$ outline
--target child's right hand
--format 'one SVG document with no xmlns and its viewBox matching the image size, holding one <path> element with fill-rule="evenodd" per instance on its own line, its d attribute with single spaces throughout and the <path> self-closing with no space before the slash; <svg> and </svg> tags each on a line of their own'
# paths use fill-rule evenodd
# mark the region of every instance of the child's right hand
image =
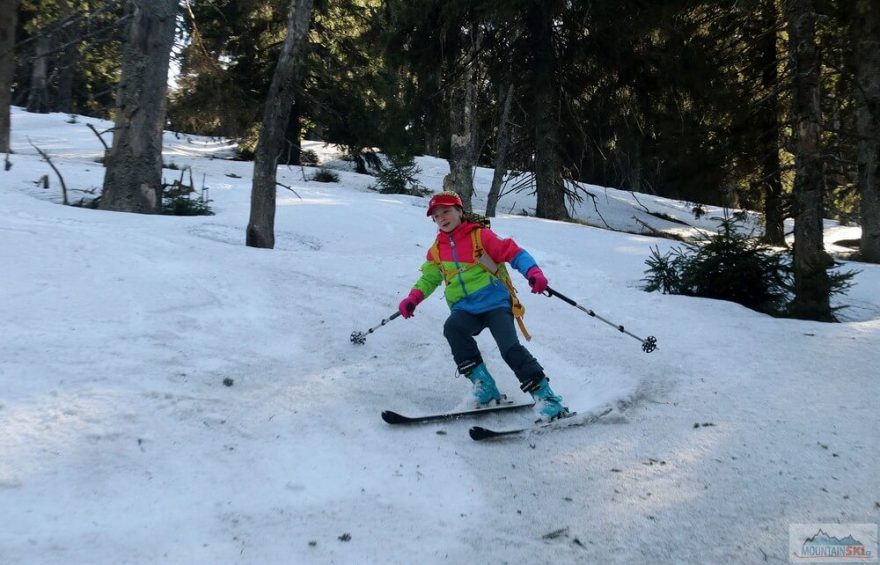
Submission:
<svg viewBox="0 0 880 565">
<path fill-rule="evenodd" d="M 547 279 L 539 267 L 535 266 L 528 271 L 527 276 L 528 282 L 531 288 L 532 293 L 540 294 L 544 292 L 549 284 Z"/>
<path fill-rule="evenodd" d="M 413 316 L 417 306 L 424 298 L 423 293 L 417 289 L 412 289 L 408 296 L 399 303 L 399 311 L 402 316 L 407 319 Z"/>
</svg>

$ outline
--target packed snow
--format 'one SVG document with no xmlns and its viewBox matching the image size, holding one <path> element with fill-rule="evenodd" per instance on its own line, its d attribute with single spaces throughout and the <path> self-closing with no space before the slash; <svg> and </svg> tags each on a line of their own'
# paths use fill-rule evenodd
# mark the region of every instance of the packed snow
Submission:
<svg viewBox="0 0 880 565">
<path fill-rule="evenodd" d="M 103 147 L 87 123 L 104 132 L 111 123 L 61 114 L 37 115 L 13 108 L 11 164 L 0 189 L 0 564 L 372 563 L 787 563 L 790 523 L 877 523 L 880 519 L 880 384 L 880 266 L 844 261 L 844 268 L 858 270 L 850 293 L 836 298 L 842 323 L 827 324 L 768 317 L 732 303 L 643 292 L 642 281 L 652 246 L 664 251 L 681 244 L 651 235 L 664 230 L 683 235 L 716 228 L 725 211 L 711 207 L 696 221 L 692 204 L 594 186 L 572 210 L 579 224 L 530 218 L 535 198 L 524 192 L 504 194 L 492 229 L 514 239 L 537 259 L 554 288 L 639 337 L 656 336 L 659 349 L 646 355 L 639 342 L 558 299 L 529 294 L 525 280 L 516 279 L 533 339 L 528 345 L 569 407 L 582 413 L 614 408 L 596 424 L 494 442 L 472 442 L 468 426 L 507 428 L 529 424 L 530 413 L 485 415 L 478 419 L 407 427 L 386 425 L 379 417 L 384 409 L 420 415 L 465 405 L 470 383 L 458 377 L 441 330 L 448 311 L 440 290 L 419 306 L 413 319 L 394 319 L 355 346 L 349 336 L 376 326 L 393 313 L 414 282 L 436 229 L 425 214 L 426 198 L 377 193 L 373 177 L 355 174 L 333 147 L 308 143 L 340 177 L 335 184 L 309 180 L 316 168 L 280 167 L 276 232 L 275 250 L 246 248 L 252 163 L 229 160 L 233 147 L 228 141 L 169 133 L 164 138 L 165 179 L 191 178 L 217 215 L 193 217 L 149 216 L 62 206 L 58 177 L 33 147 L 45 150 L 65 180 L 72 203 L 101 192 Z M 515 400 L 526 400 L 488 335 L 478 336 L 483 354 L 502 391 Z M 421 184 L 438 191 L 449 166 L 441 159 L 419 157 Z M 492 172 L 477 169 L 475 209 L 483 208 Z M 828 241 L 858 237 L 858 229 L 828 222 Z"/>
</svg>

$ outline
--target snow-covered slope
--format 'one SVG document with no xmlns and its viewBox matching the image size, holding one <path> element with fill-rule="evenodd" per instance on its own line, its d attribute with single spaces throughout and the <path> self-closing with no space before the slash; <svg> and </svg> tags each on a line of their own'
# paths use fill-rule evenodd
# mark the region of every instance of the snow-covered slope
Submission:
<svg viewBox="0 0 880 565">
<path fill-rule="evenodd" d="M 877 522 L 880 517 L 877 439 L 880 345 L 880 268 L 861 264 L 841 325 L 772 319 L 731 303 L 646 293 L 639 289 L 650 248 L 676 245 L 669 240 L 514 215 L 493 219 L 495 231 L 513 237 L 536 257 L 555 288 L 640 336 L 656 335 L 660 348 L 649 355 L 633 340 L 560 301 L 528 293 L 524 281 L 518 281 L 534 340 L 528 344 L 570 406 L 580 411 L 615 407 L 601 424 L 505 442 L 478 445 L 467 438 L 468 421 L 399 429 L 380 421 L 382 409 L 424 413 L 459 405 L 469 396 L 466 381 L 457 378 L 441 329 L 448 310 L 437 292 L 408 320 L 396 319 L 355 347 L 348 335 L 370 328 L 392 313 L 415 279 L 435 229 L 424 213 L 425 199 L 372 192 L 373 179 L 341 170 L 339 183 L 304 182 L 314 169 L 281 169 L 279 180 L 297 192 L 279 191 L 275 251 L 245 248 L 251 164 L 220 159 L 232 149 L 223 141 L 167 134 L 165 162 L 191 168 L 197 186 L 207 186 L 215 217 L 153 217 L 60 206 L 58 181 L 28 141 L 48 152 L 71 190 L 100 190 L 102 145 L 84 124 L 110 127 L 90 118 L 30 114 L 14 111 L 12 169 L 2 173 L 0 237 L 0 563 L 734 563 L 786 560 L 790 522 Z M 667 227 L 624 191 L 594 187 L 596 196 L 574 212 L 591 225 Z M 718 222 L 689 216 L 690 205 L 639 195 L 644 206 L 706 229 Z M 505 393 L 522 398 L 488 335 L 480 336 L 484 356 Z M 423 184 L 437 191 L 448 168 L 442 160 L 419 158 Z M 535 203 L 523 193 L 504 196 L 499 210 L 529 209 Z M 523 425 L 528 415 L 485 416 L 482 426 Z M 488 170 L 477 171 L 478 208 L 492 177 Z M 48 191 L 33 184 L 44 173 L 51 177 Z M 335 158 L 332 149 L 312 144 L 325 160 Z"/>
</svg>

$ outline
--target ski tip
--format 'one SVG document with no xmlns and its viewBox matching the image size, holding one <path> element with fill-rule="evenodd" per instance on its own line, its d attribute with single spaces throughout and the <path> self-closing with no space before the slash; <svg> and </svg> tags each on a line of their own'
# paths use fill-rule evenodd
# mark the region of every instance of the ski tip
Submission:
<svg viewBox="0 0 880 565">
<path fill-rule="evenodd" d="M 409 420 L 408 418 L 390 410 L 386 410 L 381 413 L 382 419 L 387 423 L 392 424 L 396 424 L 403 423 Z"/>
<path fill-rule="evenodd" d="M 499 431 L 500 430 L 493 430 L 477 426 L 475 426 L 469 429 L 469 436 L 475 441 L 479 441 L 499 438 L 517 435 L 529 430 L 527 428 L 515 429 Z"/>
</svg>

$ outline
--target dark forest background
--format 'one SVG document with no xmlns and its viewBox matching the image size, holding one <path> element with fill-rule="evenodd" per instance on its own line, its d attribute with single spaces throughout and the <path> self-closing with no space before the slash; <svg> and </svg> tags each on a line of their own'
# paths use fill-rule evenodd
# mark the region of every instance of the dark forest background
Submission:
<svg viewBox="0 0 880 565">
<path fill-rule="evenodd" d="M 826 269 L 828 260 L 821 248 L 821 217 L 862 225 L 861 259 L 880 263 L 880 9 L 875 0 L 600 1 L 596 0 L 218 0 L 163 0 L 167 10 L 177 8 L 172 65 L 173 86 L 163 101 L 165 129 L 237 139 L 241 158 L 254 158 L 267 188 L 253 202 L 268 205 L 257 217 L 271 228 L 249 245 L 272 247 L 274 163 L 301 163 L 300 139 L 340 144 L 361 173 L 377 161 L 376 152 L 404 160 L 417 154 L 449 159 L 448 187 L 460 192 L 469 208 L 474 165 L 495 168 L 497 182 L 514 182 L 538 194 L 537 216 L 567 220 L 566 203 L 581 197 L 584 182 L 694 202 L 744 208 L 764 213 L 764 241 L 785 247 L 784 217 L 796 218 L 795 264 L 813 274 Z M 34 112 L 67 112 L 118 120 L 117 97 L 126 48 L 140 40 L 148 53 L 150 18 L 163 18 L 145 0 L 0 0 L 0 14 L 15 14 L 0 25 L 0 71 L 10 102 Z M 267 167 L 260 168 L 259 140 L 273 148 Z M 288 40 L 297 24 L 304 29 L 295 46 Z M 8 131 L 0 146 L 8 151 Z"/>
</svg>

